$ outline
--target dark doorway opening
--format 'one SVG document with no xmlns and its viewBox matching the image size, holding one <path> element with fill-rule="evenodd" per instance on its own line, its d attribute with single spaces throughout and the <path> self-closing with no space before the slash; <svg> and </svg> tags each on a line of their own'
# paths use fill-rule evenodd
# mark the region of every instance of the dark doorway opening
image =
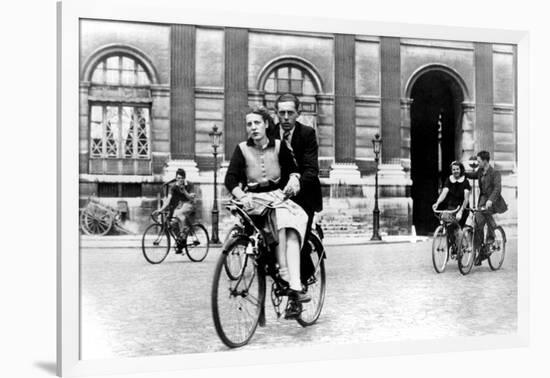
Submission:
<svg viewBox="0 0 550 378">
<path fill-rule="evenodd" d="M 418 78 L 411 89 L 411 97 L 413 101 L 411 105 L 411 175 L 412 183 L 411 194 L 413 201 L 413 223 L 419 235 L 426 235 L 433 232 L 437 224 L 437 219 L 433 216 L 432 205 L 436 200 L 441 186 L 450 173 L 450 163 L 461 156 L 461 104 L 464 100 L 462 91 L 453 77 L 442 71 L 435 70 L 427 72 Z"/>
</svg>

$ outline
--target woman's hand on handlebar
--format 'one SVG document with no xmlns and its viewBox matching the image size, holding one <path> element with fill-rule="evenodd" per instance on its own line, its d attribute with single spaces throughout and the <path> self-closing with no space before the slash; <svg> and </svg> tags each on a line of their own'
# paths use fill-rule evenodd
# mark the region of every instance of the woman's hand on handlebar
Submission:
<svg viewBox="0 0 550 378">
<path fill-rule="evenodd" d="M 459 221 L 462 219 L 463 213 L 463 209 L 461 208 L 456 214 L 456 220 Z"/>
<path fill-rule="evenodd" d="M 243 206 L 245 210 L 250 209 L 254 207 L 254 203 L 252 198 L 249 194 L 245 194 L 245 195 L 238 199 L 243 205 Z"/>
</svg>

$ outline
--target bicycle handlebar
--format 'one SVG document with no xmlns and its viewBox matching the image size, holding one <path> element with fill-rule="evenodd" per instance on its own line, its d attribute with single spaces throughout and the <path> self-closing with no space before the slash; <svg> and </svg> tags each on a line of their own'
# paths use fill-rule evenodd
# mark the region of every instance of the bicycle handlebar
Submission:
<svg viewBox="0 0 550 378">
<path fill-rule="evenodd" d="M 456 209 L 452 210 L 439 210 L 433 209 L 433 212 L 437 214 L 442 213 L 452 213 L 450 214 L 457 212 L 460 208 L 460 206 L 459 205 Z"/>
<path fill-rule="evenodd" d="M 161 223 L 158 218 L 163 215 L 166 216 L 169 214 L 169 210 L 166 210 L 159 212 L 156 214 L 155 215 L 155 211 L 150 215 L 153 222 L 157 223 Z"/>
<path fill-rule="evenodd" d="M 486 208 L 487 207 L 475 208 L 471 208 L 470 207 L 466 208 L 466 209 L 473 212 L 482 212 L 490 210 Z"/>
</svg>

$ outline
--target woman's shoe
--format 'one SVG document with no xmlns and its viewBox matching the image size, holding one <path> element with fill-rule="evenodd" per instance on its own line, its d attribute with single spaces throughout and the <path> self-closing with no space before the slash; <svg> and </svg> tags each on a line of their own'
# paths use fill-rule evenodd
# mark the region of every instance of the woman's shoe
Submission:
<svg viewBox="0 0 550 378">
<path fill-rule="evenodd" d="M 311 301 L 311 296 L 306 292 L 302 290 L 298 291 L 293 289 L 289 289 L 288 291 L 288 295 L 289 299 L 296 301 L 294 302 L 302 303 L 306 303 L 310 301 Z"/>
</svg>

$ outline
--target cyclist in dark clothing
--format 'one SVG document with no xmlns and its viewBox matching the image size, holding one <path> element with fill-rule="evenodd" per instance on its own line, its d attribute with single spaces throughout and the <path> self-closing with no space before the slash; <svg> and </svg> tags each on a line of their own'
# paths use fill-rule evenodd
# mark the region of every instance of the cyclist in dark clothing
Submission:
<svg viewBox="0 0 550 378">
<path fill-rule="evenodd" d="M 191 226 L 192 222 L 191 217 L 195 210 L 194 205 L 195 194 L 191 192 L 192 188 L 192 184 L 186 180 L 186 175 L 185 170 L 179 168 L 176 173 L 176 183 L 171 187 L 167 198 L 162 207 L 154 212 L 152 213 L 155 215 L 169 208 L 172 216 L 178 219 L 179 223 L 179 230 L 183 233 Z"/>
<path fill-rule="evenodd" d="M 446 179 L 442 190 L 437 200 L 433 206 L 434 210 L 439 208 L 442 203 L 443 205 L 443 209 L 449 210 L 453 210 L 460 206 L 460 208 L 456 214 L 456 218 L 462 228 L 464 226 L 470 212 L 466 209 L 468 204 L 471 188 L 470 184 L 465 175 L 465 169 L 463 163 L 454 160 L 451 164 L 451 170 L 452 174 Z"/>
<path fill-rule="evenodd" d="M 477 206 L 485 210 L 476 213 L 476 228 L 474 246 L 477 250 L 481 246 L 483 235 L 483 229 L 486 223 L 488 225 L 487 244 L 490 245 L 494 240 L 494 231 L 496 224 L 492 214 L 504 213 L 508 209 L 507 205 L 501 194 L 501 174 L 490 165 L 490 153 L 487 151 L 480 151 L 477 155 L 478 169 L 473 172 L 467 172 L 466 177 L 473 179 L 477 179 L 479 184 L 479 198 Z M 480 254 L 480 258 L 476 261 L 476 265 L 481 265 L 481 260 L 485 257 Z"/>
</svg>

